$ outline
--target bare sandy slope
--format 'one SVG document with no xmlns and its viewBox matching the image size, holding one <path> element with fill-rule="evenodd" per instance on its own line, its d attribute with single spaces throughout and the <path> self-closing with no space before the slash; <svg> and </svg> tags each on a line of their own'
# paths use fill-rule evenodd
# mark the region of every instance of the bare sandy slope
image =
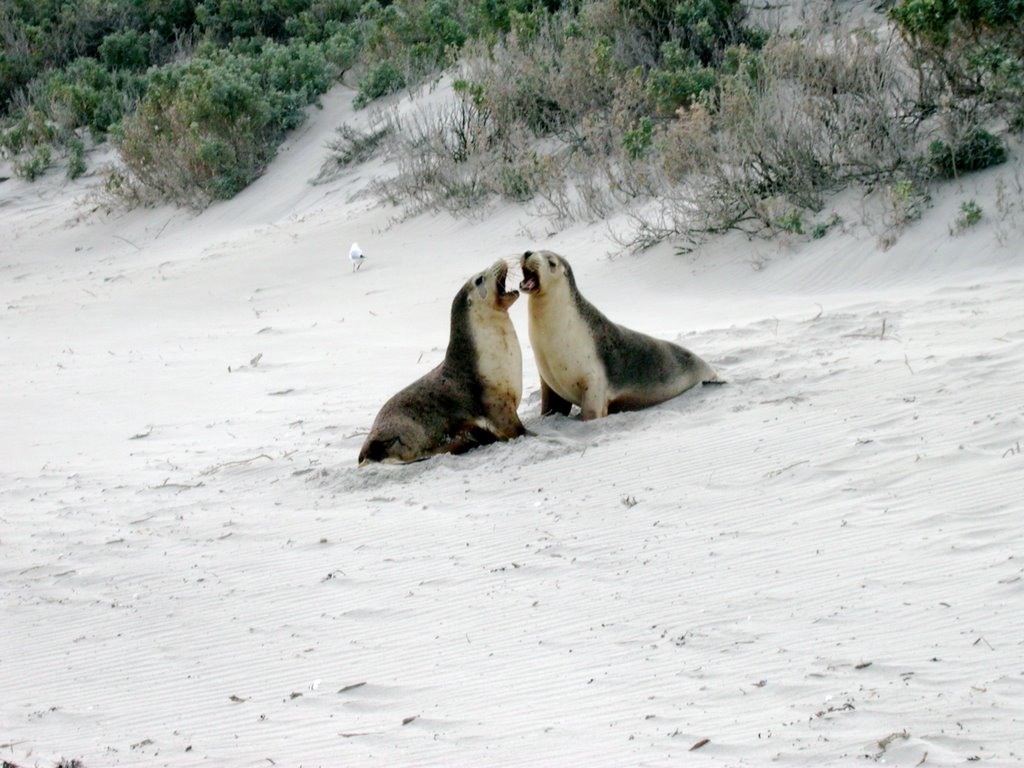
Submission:
<svg viewBox="0 0 1024 768">
<path fill-rule="evenodd" d="M 1024 283 L 1020 166 L 1005 166 L 949 186 L 890 251 L 878 247 L 884 223 L 861 199 L 839 201 L 846 224 L 818 242 L 719 240 L 684 258 L 666 246 L 643 255 L 609 258 L 606 226 L 576 227 L 553 236 L 521 210 L 504 207 L 472 222 L 427 215 L 390 226 L 394 214 L 361 193 L 380 160 L 324 186 L 312 186 L 334 125 L 368 119 L 335 90 L 260 181 L 238 198 L 197 216 L 167 208 L 104 216 L 75 203 L 95 178 L 66 187 L 56 174 L 36 186 L 0 182 L 0 357 L 0 759 L 47 767 L 61 755 L 99 766 L 474 766 L 863 765 L 1018 764 L 1024 754 Z M 511 310 L 525 351 L 524 421 L 537 436 L 407 467 L 354 467 L 362 437 L 384 399 L 442 359 L 451 298 L 466 277 L 494 260 L 541 245 L 571 259 L 583 293 L 617 322 L 685 344 L 713 363 L 731 383 L 686 394 L 660 407 L 591 423 L 541 418 L 523 299 Z M 949 233 L 960 203 L 972 197 L 986 212 L 981 224 L 960 236 Z M 356 239 L 370 257 L 353 275 L 346 252 Z"/>
</svg>

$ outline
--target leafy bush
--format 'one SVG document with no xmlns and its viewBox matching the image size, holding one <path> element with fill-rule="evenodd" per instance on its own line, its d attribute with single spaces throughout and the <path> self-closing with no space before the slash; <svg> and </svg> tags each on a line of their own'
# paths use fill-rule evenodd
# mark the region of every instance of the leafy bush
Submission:
<svg viewBox="0 0 1024 768">
<path fill-rule="evenodd" d="M 11 155 L 15 156 L 38 145 L 47 145 L 53 141 L 56 134 L 56 130 L 41 110 L 34 106 L 30 106 L 23 110 L 14 118 L 6 122 L 0 132 L 0 149 Z"/>
<path fill-rule="evenodd" d="M 20 159 L 13 164 L 13 169 L 16 175 L 29 181 L 33 181 L 40 177 L 50 167 L 51 161 L 51 151 L 49 145 L 40 145 L 35 147 L 28 157 Z"/>
<path fill-rule="evenodd" d="M 981 208 L 974 199 L 963 202 L 960 206 L 960 212 L 956 222 L 956 228 L 959 233 L 978 224 L 982 218 L 983 212 Z"/>
<path fill-rule="evenodd" d="M 157 34 L 153 32 L 143 34 L 133 28 L 119 32 L 111 33 L 104 38 L 97 51 L 99 59 L 108 70 L 129 70 L 138 71 L 143 70 L 154 62 L 154 54 L 158 44 Z"/>
<path fill-rule="evenodd" d="M 932 169 L 940 178 L 954 178 L 963 173 L 979 170 L 1005 162 L 1007 155 L 1005 147 L 1001 140 L 981 128 L 975 128 L 953 146 L 943 140 L 934 140 L 929 147 L 929 158 Z"/>
<path fill-rule="evenodd" d="M 698 101 L 702 95 L 713 90 L 717 82 L 717 74 L 715 69 L 697 64 L 680 64 L 674 67 L 653 70 L 649 73 L 647 88 L 649 97 L 659 115 L 665 117 L 671 117 L 681 107 L 688 108 Z"/>
<path fill-rule="evenodd" d="M 199 27 L 210 40 L 223 43 L 239 38 L 245 39 L 263 37 L 280 40 L 285 37 L 287 20 L 308 9 L 311 0 L 204 0 L 196 5 L 196 20 Z"/>
<path fill-rule="evenodd" d="M 981 113 L 981 118 L 991 115 L 1006 117 L 1014 130 L 1024 129 L 1024 4 L 1018 0 L 1005 1 L 949 0 L 902 0 L 888 12 L 903 34 L 914 56 L 914 65 L 937 78 L 942 85 L 949 108 L 967 114 Z"/>
<path fill-rule="evenodd" d="M 76 136 L 68 141 L 68 159 L 67 174 L 68 178 L 72 180 L 77 178 L 85 172 L 87 168 L 85 160 L 85 149 L 84 142 Z"/>
<path fill-rule="evenodd" d="M 110 72 L 95 59 L 83 57 L 74 61 L 64 69 L 52 70 L 41 83 L 38 101 L 44 105 L 51 120 L 67 132 L 79 127 L 87 127 L 97 140 L 102 140 L 109 128 L 131 110 L 145 86 L 145 81 L 140 76 L 124 71 Z"/>
<path fill-rule="evenodd" d="M 126 119 L 115 140 L 129 171 L 143 188 L 179 203 L 202 206 L 213 200 L 230 198 L 261 174 L 276 150 L 280 137 L 305 119 L 301 108 L 324 91 L 330 82 L 329 66 L 319 48 L 301 42 L 286 46 L 267 45 L 256 58 L 210 48 L 203 49 L 184 67 L 166 67 L 151 75 L 151 83 L 136 112 Z"/>
<path fill-rule="evenodd" d="M 793 234 L 802 235 L 804 231 L 803 228 L 803 215 L 800 209 L 793 208 L 776 219 L 776 224 L 782 231 Z"/>
<path fill-rule="evenodd" d="M 405 78 L 395 65 L 389 60 L 380 61 L 360 82 L 357 95 L 353 102 L 354 108 L 361 109 L 375 99 L 401 90 L 406 84 Z"/>
</svg>

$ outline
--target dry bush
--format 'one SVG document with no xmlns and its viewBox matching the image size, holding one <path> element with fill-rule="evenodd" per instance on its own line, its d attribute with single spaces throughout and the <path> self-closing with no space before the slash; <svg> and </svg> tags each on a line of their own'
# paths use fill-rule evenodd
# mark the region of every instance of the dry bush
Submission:
<svg viewBox="0 0 1024 768">
<path fill-rule="evenodd" d="M 623 245 L 638 250 L 670 237 L 698 241 L 705 235 L 736 228 L 761 235 L 782 231 L 813 236 L 812 218 L 829 196 L 850 185 L 883 192 L 889 204 L 886 219 L 892 238 L 923 209 L 932 169 L 925 151 L 936 136 L 973 134 L 978 124 L 958 112 L 955 120 L 937 108 L 944 87 L 940 78 L 908 63 L 906 43 L 895 35 L 821 27 L 816 32 L 770 40 L 760 51 L 735 44 L 715 54 L 714 88 L 680 93 L 684 106 L 665 119 L 663 97 L 674 91 L 652 89 L 653 75 L 693 72 L 704 63 L 673 70 L 664 45 L 656 46 L 651 27 L 620 25 L 633 7 L 618 0 L 598 0 L 575 17 L 557 14 L 517 27 L 501 42 L 467 44 L 457 75 L 455 99 L 444 106 L 404 121 L 394 147 L 400 173 L 377 188 L 389 201 L 462 213 L 494 197 L 532 202 L 536 212 L 560 225 L 579 220 L 596 221 L 624 208 L 631 217 L 631 228 L 621 235 Z"/>
<path fill-rule="evenodd" d="M 396 205 L 404 205 L 413 213 L 423 210 L 445 209 L 454 212 L 462 212 L 477 206 L 486 198 L 488 191 L 483 179 L 484 169 L 482 148 L 486 146 L 486 125 L 464 99 L 458 98 L 433 108 L 421 109 L 402 119 L 392 115 L 395 131 L 391 152 L 397 159 L 398 171 L 396 176 L 376 182 L 373 189 L 378 196 Z"/>
<path fill-rule="evenodd" d="M 635 236 L 625 235 L 625 244 L 640 248 L 667 237 L 682 236 L 693 241 L 706 234 L 737 228 L 756 233 L 792 229 L 788 218 L 793 208 L 820 211 L 826 196 L 855 183 L 869 187 L 899 181 L 914 191 L 924 186 L 928 175 L 921 153 L 925 114 L 920 107 L 920 83 L 903 64 L 899 43 L 855 32 L 843 37 L 776 41 L 759 54 L 740 54 L 734 75 L 721 79 L 718 97 L 680 113 L 658 133 L 658 146 L 663 177 L 655 208 L 636 214 Z"/>
<path fill-rule="evenodd" d="M 370 127 L 364 131 L 360 131 L 347 124 L 343 124 L 336 129 L 336 137 L 327 143 L 328 155 L 316 177 L 312 180 L 312 184 L 322 184 L 337 179 L 348 167 L 368 161 L 384 148 L 394 129 L 394 125 L 378 114 L 371 122 Z"/>
</svg>

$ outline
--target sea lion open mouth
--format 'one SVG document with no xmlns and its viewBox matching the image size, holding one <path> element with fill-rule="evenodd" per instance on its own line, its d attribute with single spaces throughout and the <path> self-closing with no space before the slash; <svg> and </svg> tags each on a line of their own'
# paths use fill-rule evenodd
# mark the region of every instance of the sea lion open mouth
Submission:
<svg viewBox="0 0 1024 768">
<path fill-rule="evenodd" d="M 520 284 L 520 290 L 528 294 L 538 292 L 540 287 L 539 274 L 535 271 L 523 264 L 522 269 L 523 275 L 523 279 Z"/>
<path fill-rule="evenodd" d="M 499 303 L 507 309 L 519 296 L 518 290 L 506 290 L 506 282 L 508 271 L 508 264 L 503 264 L 496 273 L 495 278 L 495 285 Z"/>
</svg>

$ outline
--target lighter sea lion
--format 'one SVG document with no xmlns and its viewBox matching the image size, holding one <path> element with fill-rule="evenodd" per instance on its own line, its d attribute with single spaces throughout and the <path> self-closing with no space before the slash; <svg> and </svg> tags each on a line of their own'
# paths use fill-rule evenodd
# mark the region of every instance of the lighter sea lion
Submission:
<svg viewBox="0 0 1024 768">
<path fill-rule="evenodd" d="M 583 420 L 600 418 L 612 413 L 643 408 L 661 403 L 701 383 L 723 383 L 715 371 L 701 358 L 678 345 L 643 334 L 613 323 L 580 294 L 571 267 L 563 257 L 548 251 L 526 252 L 521 259 L 523 274 L 520 290 L 529 296 L 529 334 L 541 379 L 541 414 L 559 413 L 568 415 L 573 404 L 580 406 Z"/>
<path fill-rule="evenodd" d="M 518 291 L 506 291 L 507 264 L 499 259 L 489 268 L 469 279 L 456 295 L 451 308 L 450 337 L 444 361 L 431 371 L 389 399 L 380 410 L 358 457 L 360 466 L 370 462 L 408 463 L 445 453 L 460 453 L 481 445 L 514 438 L 526 432 L 517 414 L 522 392 L 522 349 L 507 310 L 519 297 Z"/>
</svg>

